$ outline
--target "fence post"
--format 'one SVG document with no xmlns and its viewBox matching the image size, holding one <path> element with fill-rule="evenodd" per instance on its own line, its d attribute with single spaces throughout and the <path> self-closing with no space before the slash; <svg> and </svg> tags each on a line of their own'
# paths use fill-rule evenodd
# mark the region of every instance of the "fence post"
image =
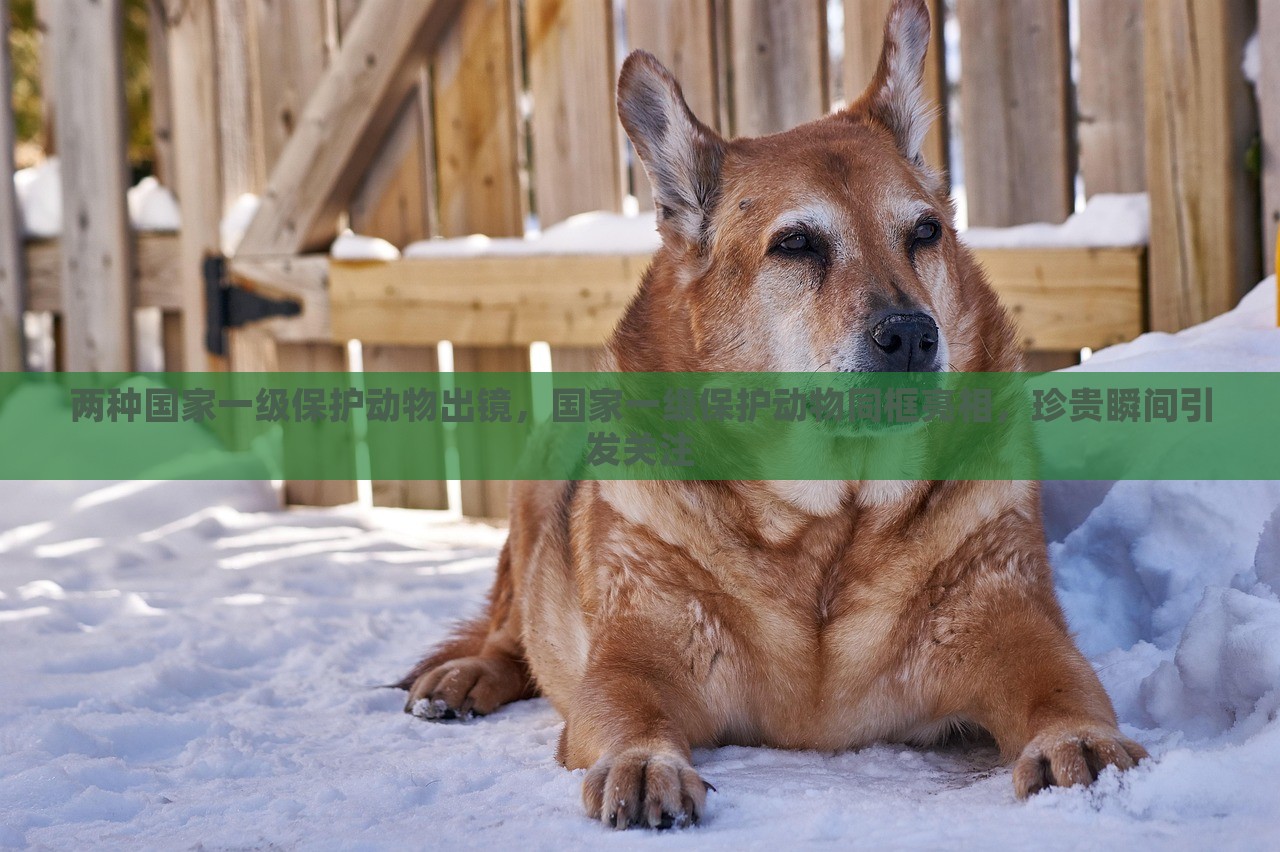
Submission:
<svg viewBox="0 0 1280 852">
<path fill-rule="evenodd" d="M 685 98 L 693 113 L 708 126 L 716 128 L 719 124 L 714 16 L 711 0 L 645 0 L 626 4 L 628 49 L 644 49 L 654 54 L 680 82 Z M 641 208 L 653 210 L 652 192 L 642 164 L 634 157 L 631 166 L 632 185 Z"/>
<path fill-rule="evenodd" d="M 1080 0 L 1079 82 L 1078 101 L 1080 168 L 1086 194 L 1143 192 L 1146 188 L 1143 70 L 1143 0 Z"/>
<path fill-rule="evenodd" d="M 58 146 L 61 161 L 64 220 L 61 239 L 63 306 L 67 369 L 74 371 L 125 371 L 133 368 L 132 312 L 133 300 L 132 260 L 125 194 L 129 186 L 123 80 L 122 39 L 123 10 L 121 0 L 58 0 L 55 17 L 57 28 L 51 35 L 61 59 L 55 71 Z"/>
<path fill-rule="evenodd" d="M 13 179 L 14 163 L 14 119 L 11 96 L 0 105 L 0 146 L 5 154 L 0 166 L 0 371 L 20 371 L 24 366 L 23 316 L 25 281 L 21 230 L 22 226 L 18 213 Z M 9 46 L 9 14 L 0 14 L 0 91 L 12 92 L 12 75 Z"/>
<path fill-rule="evenodd" d="M 1277 242 L 1277 231 L 1280 227 L 1280 0 L 1259 0 L 1258 50 L 1261 63 L 1257 94 L 1261 110 L 1260 119 L 1261 158 L 1263 183 L 1263 212 L 1262 221 L 1264 274 L 1276 274 Z"/>
<path fill-rule="evenodd" d="M 1258 280 L 1261 267 L 1256 179 L 1248 173 L 1246 159 L 1257 130 L 1255 110 L 1241 68 L 1242 49 L 1255 21 L 1251 0 L 1147 0 L 1145 7 L 1145 65 L 1148 185 L 1151 198 L 1150 293 L 1151 325 L 1156 330 L 1173 331 L 1203 321 L 1232 308 L 1243 293 Z"/>
<path fill-rule="evenodd" d="M 826 40 L 826 5 L 824 0 L 728 0 L 733 127 L 732 134 L 752 136 L 779 132 L 819 117 L 828 110 L 828 76 Z"/>
<path fill-rule="evenodd" d="M 1007 226 L 1039 221 L 1062 222 L 1073 209 L 1075 162 L 1070 106 L 1068 23 L 1066 0 L 957 0 L 963 74 L 961 90 L 966 192 L 970 224 L 986 226 Z"/>
</svg>

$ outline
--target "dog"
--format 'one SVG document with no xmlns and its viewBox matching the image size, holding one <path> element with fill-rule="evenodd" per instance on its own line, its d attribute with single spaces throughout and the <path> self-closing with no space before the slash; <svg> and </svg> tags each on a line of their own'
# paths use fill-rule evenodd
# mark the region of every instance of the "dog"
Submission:
<svg viewBox="0 0 1280 852">
<path fill-rule="evenodd" d="M 1012 767 L 1013 792 L 1021 799 L 1044 787 L 1090 784 L 1106 766 L 1129 769 L 1147 753 L 1119 732 L 1113 707 L 1096 674 L 1074 644 L 1053 589 L 1041 519 L 1038 483 L 1026 481 L 571 481 L 516 483 L 509 532 L 484 616 L 461 627 L 397 684 L 409 693 L 406 709 L 437 720 L 487 714 L 512 701 L 545 695 L 565 719 L 557 756 L 568 769 L 586 769 L 582 795 L 588 815 L 616 828 L 686 826 L 702 817 L 708 788 L 691 763 L 691 748 L 732 744 L 841 751 L 885 740 L 929 745 L 964 726 L 988 731 Z M 930 116 L 921 85 L 931 20 L 924 0 L 897 0 L 888 18 L 879 69 L 864 95 L 843 110 L 777 135 L 725 140 L 692 115 L 673 76 L 651 55 L 637 50 L 626 59 L 618 84 L 618 113 L 653 186 L 662 245 L 606 348 L 602 369 L 634 372 L 1015 371 L 1022 366 L 1013 328 L 974 258 L 957 239 L 950 200 L 920 154 Z"/>
</svg>

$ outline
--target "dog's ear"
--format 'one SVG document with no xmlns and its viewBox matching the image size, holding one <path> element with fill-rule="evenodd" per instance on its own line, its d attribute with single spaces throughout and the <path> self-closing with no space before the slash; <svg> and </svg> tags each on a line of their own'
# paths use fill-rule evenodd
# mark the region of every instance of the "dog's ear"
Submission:
<svg viewBox="0 0 1280 852">
<path fill-rule="evenodd" d="M 618 82 L 617 103 L 620 120 L 648 174 L 663 233 L 678 236 L 696 245 L 702 241 L 707 216 L 714 202 L 725 145 L 721 137 L 697 119 L 687 105 L 678 84 L 669 71 L 649 53 L 637 50 L 629 55 L 623 65 Z"/>
<path fill-rule="evenodd" d="M 887 128 L 893 135 L 901 152 L 908 160 L 923 165 L 921 151 L 924 138 L 933 119 L 933 111 L 926 102 L 923 89 L 924 62 L 930 39 L 930 13 L 925 0 L 896 0 L 886 22 L 883 46 L 876 73 L 864 94 L 844 112 L 850 117 L 869 116 Z"/>
</svg>

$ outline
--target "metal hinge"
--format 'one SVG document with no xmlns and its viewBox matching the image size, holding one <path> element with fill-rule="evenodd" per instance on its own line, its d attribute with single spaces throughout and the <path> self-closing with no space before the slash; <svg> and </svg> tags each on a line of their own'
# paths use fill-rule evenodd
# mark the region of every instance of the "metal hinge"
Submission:
<svg viewBox="0 0 1280 852">
<path fill-rule="evenodd" d="M 206 256 L 203 265 L 206 301 L 206 349 L 211 355 L 227 355 L 227 329 L 240 327 L 253 322 L 275 317 L 300 316 L 302 309 L 301 303 L 286 299 L 271 299 L 235 284 L 229 279 L 227 259 L 220 255 Z"/>
</svg>

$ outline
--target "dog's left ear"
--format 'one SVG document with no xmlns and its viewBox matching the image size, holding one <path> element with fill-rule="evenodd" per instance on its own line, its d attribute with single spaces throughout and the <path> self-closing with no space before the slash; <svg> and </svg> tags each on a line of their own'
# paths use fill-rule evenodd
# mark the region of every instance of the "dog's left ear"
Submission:
<svg viewBox="0 0 1280 852">
<path fill-rule="evenodd" d="M 925 0 L 896 0 L 886 22 L 883 46 L 876 73 L 866 91 L 843 114 L 848 117 L 869 116 L 888 129 L 893 135 L 902 154 L 910 161 L 923 165 L 921 152 L 924 138 L 933 119 L 933 111 L 925 101 L 923 86 L 924 62 L 930 39 L 930 13 Z"/>
</svg>

